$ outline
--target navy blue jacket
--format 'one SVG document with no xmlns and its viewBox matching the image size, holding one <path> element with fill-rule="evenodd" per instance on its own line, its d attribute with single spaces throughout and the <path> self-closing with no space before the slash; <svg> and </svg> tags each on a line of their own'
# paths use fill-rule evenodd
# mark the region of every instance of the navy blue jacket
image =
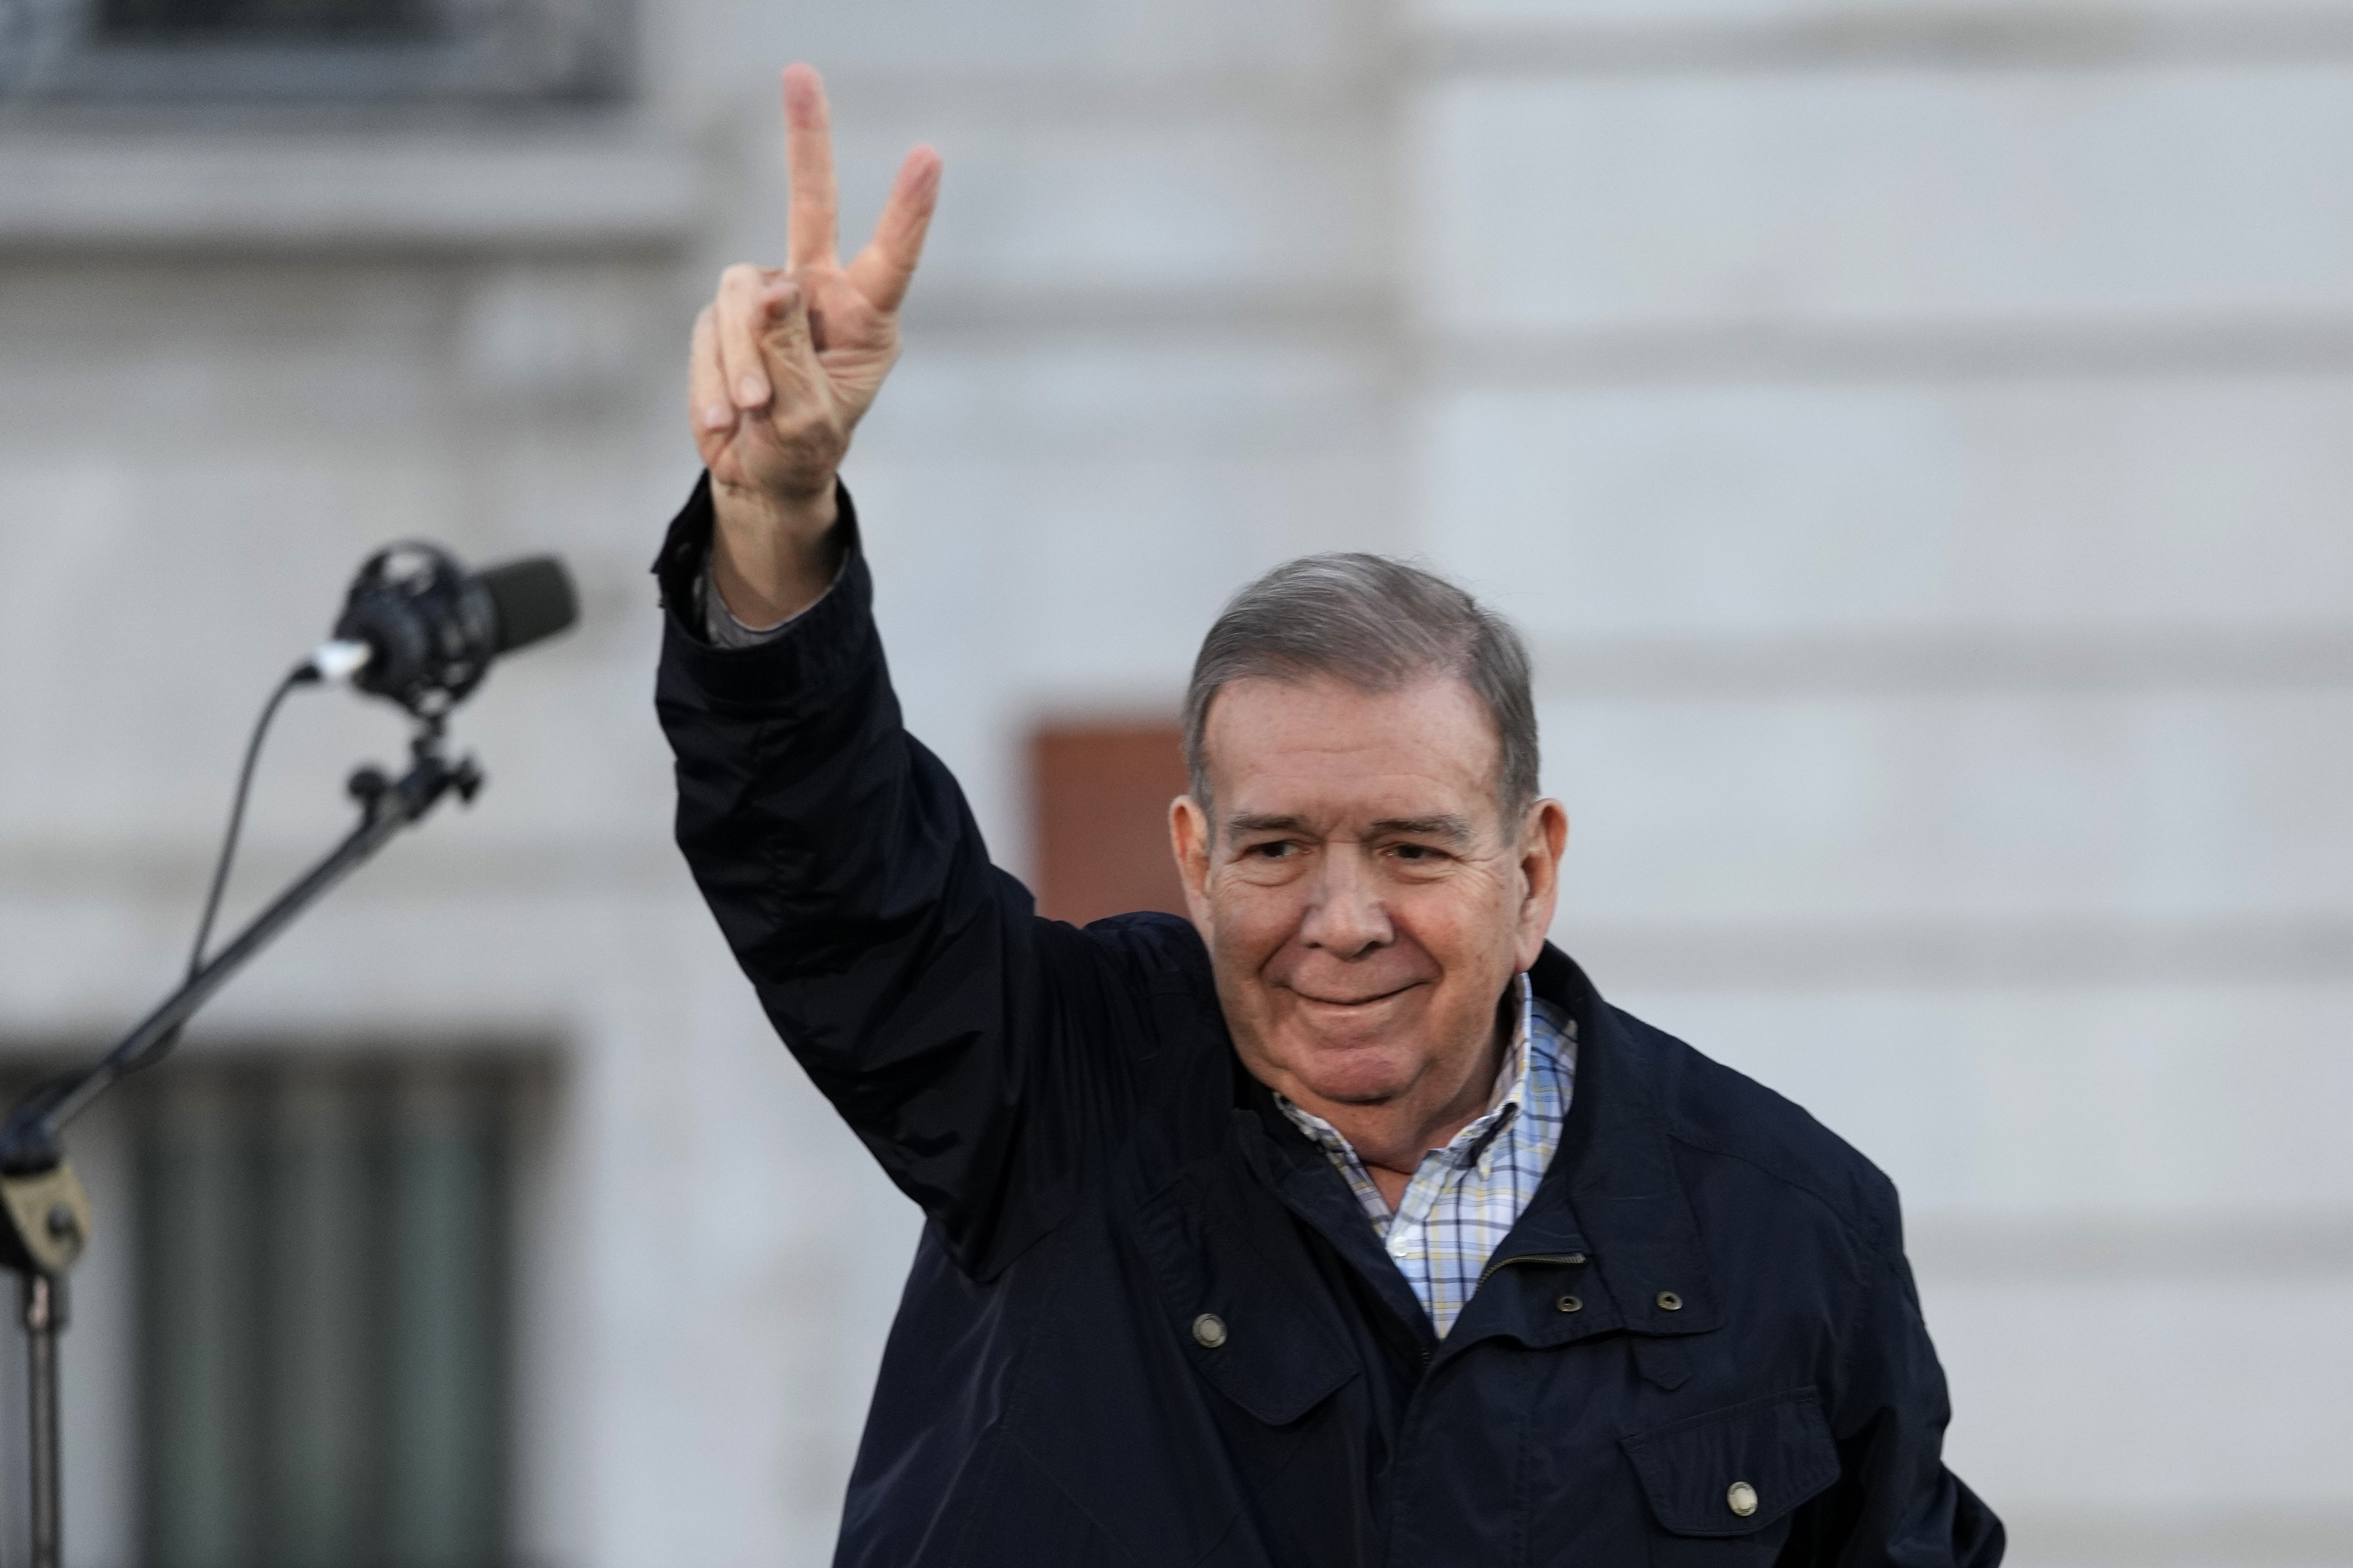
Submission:
<svg viewBox="0 0 2353 1568">
<path fill-rule="evenodd" d="M 1577 1025 L 1577 1083 L 1557 1157 L 1449 1335 L 1440 1341 L 1339 1175 L 1238 1063 L 1215 999 L 1206 949 L 1184 921 L 1145 913 L 1077 928 L 1036 918 L 1028 890 L 992 864 L 951 774 L 902 728 L 856 548 L 834 590 L 776 641 L 747 650 L 712 647 L 683 619 L 712 523 L 698 490 L 657 563 L 670 612 L 657 703 L 677 758 L 678 838 L 723 930 L 788 1047 L 928 1221 L 890 1341 L 848 1497 L 838 1563 L 882 1568 L 1006 1564 L 1006 1568 L 1344 1568 L 1530 1564 L 1567 1568 L 1994 1565 L 2003 1552 L 2000 1524 L 1939 1460 L 1947 1399 L 1903 1252 L 1895 1192 L 1871 1164 L 1794 1105 L 1602 1001 L 1572 961 L 1548 947 L 1533 979 Z"/>
</svg>

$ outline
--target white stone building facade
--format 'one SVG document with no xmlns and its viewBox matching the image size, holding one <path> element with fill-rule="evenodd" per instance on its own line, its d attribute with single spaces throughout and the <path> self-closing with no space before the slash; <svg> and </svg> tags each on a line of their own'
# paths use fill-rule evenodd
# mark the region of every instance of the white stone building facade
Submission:
<svg viewBox="0 0 2353 1568">
<path fill-rule="evenodd" d="M 649 698 L 658 622 L 645 565 L 694 471 L 681 412 L 685 327 L 723 263 L 782 247 L 774 68 L 807 58 L 832 80 L 853 233 L 909 142 L 940 146 L 947 181 L 902 363 L 850 462 L 910 723 L 957 768 L 1004 861 L 1027 863 L 1022 739 L 1044 717 L 1173 710 L 1197 636 L 1233 586 L 1302 550 L 1357 546 L 1425 555 L 1493 596 L 1536 641 L 1548 777 L 1576 825 L 1559 936 L 1613 998 L 1799 1099 L 1895 1175 L 1956 1400 L 1953 1463 L 2010 1521 L 2021 1565 L 2353 1563 L 2342 1415 L 2353 1394 L 2353 5 L 1614 0 L 913 0 L 762 5 L 650 0 L 623 24 L 608 96 L 331 95 L 74 76 L 70 15 L 21 6 L 1 28 L 0 437 L 0 1047 L 19 1061 L 102 1047 L 174 977 L 250 714 L 377 543 L 429 535 L 477 560 L 559 549 L 584 586 L 581 628 L 498 671 L 455 726 L 491 774 L 486 795 L 396 845 L 246 975 L 191 1036 L 190 1058 L 529 1063 L 533 1087 L 512 1122 L 501 1530 L 521 1563 L 821 1563 L 915 1223 L 769 1036 L 668 843 L 669 777 Z M 143 1561 L 138 1265 L 119 1225 L 93 1248 L 68 1343 L 69 1558 L 82 1568 Z M 388 713 L 309 695 L 281 716 L 254 805 L 237 908 L 341 831 L 343 768 L 400 743 Z M 97 1118 L 74 1143 L 106 1222 L 132 1200 L 127 1123 Z"/>
</svg>

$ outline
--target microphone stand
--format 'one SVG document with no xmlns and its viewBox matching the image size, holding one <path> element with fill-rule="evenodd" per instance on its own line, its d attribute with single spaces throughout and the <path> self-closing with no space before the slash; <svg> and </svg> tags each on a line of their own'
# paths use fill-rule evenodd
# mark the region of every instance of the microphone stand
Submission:
<svg viewBox="0 0 2353 1568">
<path fill-rule="evenodd" d="M 361 822 L 336 847 L 278 897 L 98 1062 L 40 1086 L 22 1099 L 0 1125 L 0 1266 L 21 1275 L 23 1322 L 27 1335 L 33 1568 L 60 1568 L 61 1497 L 57 1338 L 67 1323 L 66 1276 L 85 1247 L 92 1219 L 87 1196 L 64 1157 L 59 1137 L 65 1126 L 118 1079 L 168 1053 L 182 1026 L 243 966 L 309 907 L 406 827 L 421 820 L 452 790 L 470 803 L 484 781 L 471 756 L 450 761 L 442 754 L 443 721 L 432 715 L 411 740 L 411 768 L 396 781 L 370 766 L 353 772 L 346 787 L 361 806 Z"/>
</svg>

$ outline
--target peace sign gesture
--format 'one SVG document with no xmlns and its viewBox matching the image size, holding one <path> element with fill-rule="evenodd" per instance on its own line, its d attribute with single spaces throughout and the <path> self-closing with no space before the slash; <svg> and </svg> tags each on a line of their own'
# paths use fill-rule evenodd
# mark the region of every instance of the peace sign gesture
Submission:
<svg viewBox="0 0 2353 1568">
<path fill-rule="evenodd" d="M 942 161 L 929 146 L 917 146 L 903 161 L 871 241 L 845 268 L 837 256 L 837 202 L 828 104 L 818 73 L 797 63 L 782 78 L 791 195 L 785 268 L 737 264 L 722 274 L 716 296 L 697 320 L 690 354 L 690 416 L 700 455 L 711 474 L 717 519 L 713 566 L 720 593 L 739 618 L 754 625 L 774 623 L 813 603 L 830 581 L 839 552 L 828 538 L 834 519 L 833 480 L 856 424 L 871 405 L 899 352 L 898 310 L 913 279 L 937 197 Z"/>
</svg>

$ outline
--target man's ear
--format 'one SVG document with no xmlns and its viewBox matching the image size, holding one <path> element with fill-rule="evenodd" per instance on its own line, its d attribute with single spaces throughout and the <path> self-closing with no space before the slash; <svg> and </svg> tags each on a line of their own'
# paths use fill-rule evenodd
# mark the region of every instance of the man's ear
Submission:
<svg viewBox="0 0 2353 1568">
<path fill-rule="evenodd" d="M 1169 818 L 1172 849 L 1193 922 L 1207 941 L 1210 929 L 1207 885 L 1209 869 L 1212 832 L 1205 812 L 1189 795 L 1176 796 L 1171 803 Z"/>
<path fill-rule="evenodd" d="M 1521 970 L 1532 967 L 1542 950 L 1556 908 L 1560 869 L 1570 827 L 1565 807 L 1556 799 L 1545 797 L 1533 804 L 1525 821 L 1519 847 L 1519 866 L 1524 882 L 1518 936 L 1518 958 Z"/>
</svg>

